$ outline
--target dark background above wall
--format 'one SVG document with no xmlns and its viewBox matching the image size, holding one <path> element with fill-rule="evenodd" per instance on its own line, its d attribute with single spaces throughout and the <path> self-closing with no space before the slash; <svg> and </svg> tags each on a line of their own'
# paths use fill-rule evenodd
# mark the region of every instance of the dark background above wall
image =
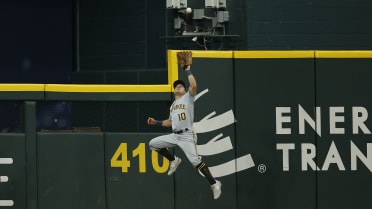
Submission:
<svg viewBox="0 0 372 209">
<path fill-rule="evenodd" d="M 190 39 L 165 39 L 161 37 L 173 34 L 173 19 L 177 12 L 166 8 L 166 0 L 144 0 L 132 1 L 110 0 L 58 0 L 54 1 L 36 0 L 0 1 L 0 22 L 2 26 L 0 37 L 0 70 L 2 74 L 0 82 L 5 83 L 31 82 L 38 83 L 101 83 L 160 84 L 166 82 L 167 49 L 194 49 L 205 50 Z M 372 49 L 372 43 L 372 7 L 372 0 L 345 0 L 339 1 L 323 0 L 226 0 L 230 18 L 226 28 L 228 34 L 240 35 L 235 39 L 215 39 L 208 44 L 209 49 L 240 50 L 281 50 L 312 49 Z M 14 102 L 2 103 L 0 127 L 19 132 L 19 104 Z M 42 113 L 50 114 L 45 119 L 53 122 L 44 121 L 40 118 L 40 125 L 39 129 L 62 128 L 70 128 L 69 122 L 64 126 L 52 121 L 61 121 L 57 116 L 61 113 L 55 113 L 53 109 L 58 109 L 61 105 L 57 103 L 49 104 L 45 103 L 40 106 L 51 109 Z M 204 8 L 204 1 L 196 0 L 188 0 L 188 5 L 192 8 Z M 75 108 L 65 104 L 65 115 L 69 116 L 63 120 L 70 120 L 69 112 Z"/>
</svg>

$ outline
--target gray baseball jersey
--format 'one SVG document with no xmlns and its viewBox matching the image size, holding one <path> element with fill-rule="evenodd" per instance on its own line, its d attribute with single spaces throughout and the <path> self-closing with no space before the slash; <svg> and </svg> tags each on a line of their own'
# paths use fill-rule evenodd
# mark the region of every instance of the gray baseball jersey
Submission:
<svg viewBox="0 0 372 209">
<path fill-rule="evenodd" d="M 149 143 L 150 149 L 157 150 L 163 148 L 173 147 L 177 146 L 181 148 L 190 162 L 195 167 L 201 163 L 201 157 L 197 153 L 196 144 L 197 146 L 197 135 L 193 132 L 192 128 L 194 116 L 194 97 L 187 93 L 178 99 L 174 101 L 170 108 L 170 119 L 172 123 L 172 129 L 176 131 L 183 130 L 186 128 L 190 129 L 180 134 L 171 133 L 167 135 L 159 136 L 153 139 Z"/>
<path fill-rule="evenodd" d="M 170 114 L 169 119 L 171 120 L 172 124 L 172 129 L 175 130 L 182 130 L 186 128 L 191 129 L 193 124 L 194 114 L 194 97 L 191 96 L 189 92 L 187 92 L 187 93 L 178 99 L 174 101 L 170 108 Z"/>
</svg>

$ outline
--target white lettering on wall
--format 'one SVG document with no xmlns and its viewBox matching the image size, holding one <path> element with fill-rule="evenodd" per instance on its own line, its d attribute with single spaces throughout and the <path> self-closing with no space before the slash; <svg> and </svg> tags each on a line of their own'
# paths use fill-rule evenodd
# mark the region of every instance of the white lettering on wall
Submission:
<svg viewBox="0 0 372 209">
<path fill-rule="evenodd" d="M 291 121 L 291 117 L 289 116 L 283 116 L 283 113 L 289 113 L 291 112 L 291 108 L 289 107 L 276 107 L 276 134 L 291 134 L 291 129 L 289 128 L 283 128 L 283 123 L 290 123 Z"/>
<path fill-rule="evenodd" d="M 329 122 L 330 128 L 330 134 L 345 134 L 345 132 L 344 128 L 338 128 L 336 127 L 336 123 L 346 122 L 345 121 L 344 117 L 342 114 L 341 116 L 337 113 L 344 113 L 344 107 L 330 107 L 329 114 L 329 118 L 330 118 Z"/>
</svg>

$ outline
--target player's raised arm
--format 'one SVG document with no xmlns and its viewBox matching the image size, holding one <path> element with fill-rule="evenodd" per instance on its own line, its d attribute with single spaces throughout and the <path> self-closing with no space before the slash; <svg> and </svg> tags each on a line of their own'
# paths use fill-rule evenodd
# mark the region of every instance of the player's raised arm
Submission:
<svg viewBox="0 0 372 209">
<path fill-rule="evenodd" d="M 197 91 L 197 84 L 196 80 L 191 71 L 191 69 L 190 65 L 185 68 L 185 71 L 187 75 L 189 83 L 189 92 L 191 96 L 195 96 Z"/>
</svg>

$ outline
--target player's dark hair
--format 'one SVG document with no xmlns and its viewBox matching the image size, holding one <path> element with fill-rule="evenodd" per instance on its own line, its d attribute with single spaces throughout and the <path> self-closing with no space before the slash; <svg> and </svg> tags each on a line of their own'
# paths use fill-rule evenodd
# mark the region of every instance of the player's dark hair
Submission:
<svg viewBox="0 0 372 209">
<path fill-rule="evenodd" d="M 186 89 L 186 86 L 184 81 L 180 80 L 176 80 L 175 82 L 174 80 L 173 86 L 175 90 L 176 86 L 180 84 Z"/>
</svg>

